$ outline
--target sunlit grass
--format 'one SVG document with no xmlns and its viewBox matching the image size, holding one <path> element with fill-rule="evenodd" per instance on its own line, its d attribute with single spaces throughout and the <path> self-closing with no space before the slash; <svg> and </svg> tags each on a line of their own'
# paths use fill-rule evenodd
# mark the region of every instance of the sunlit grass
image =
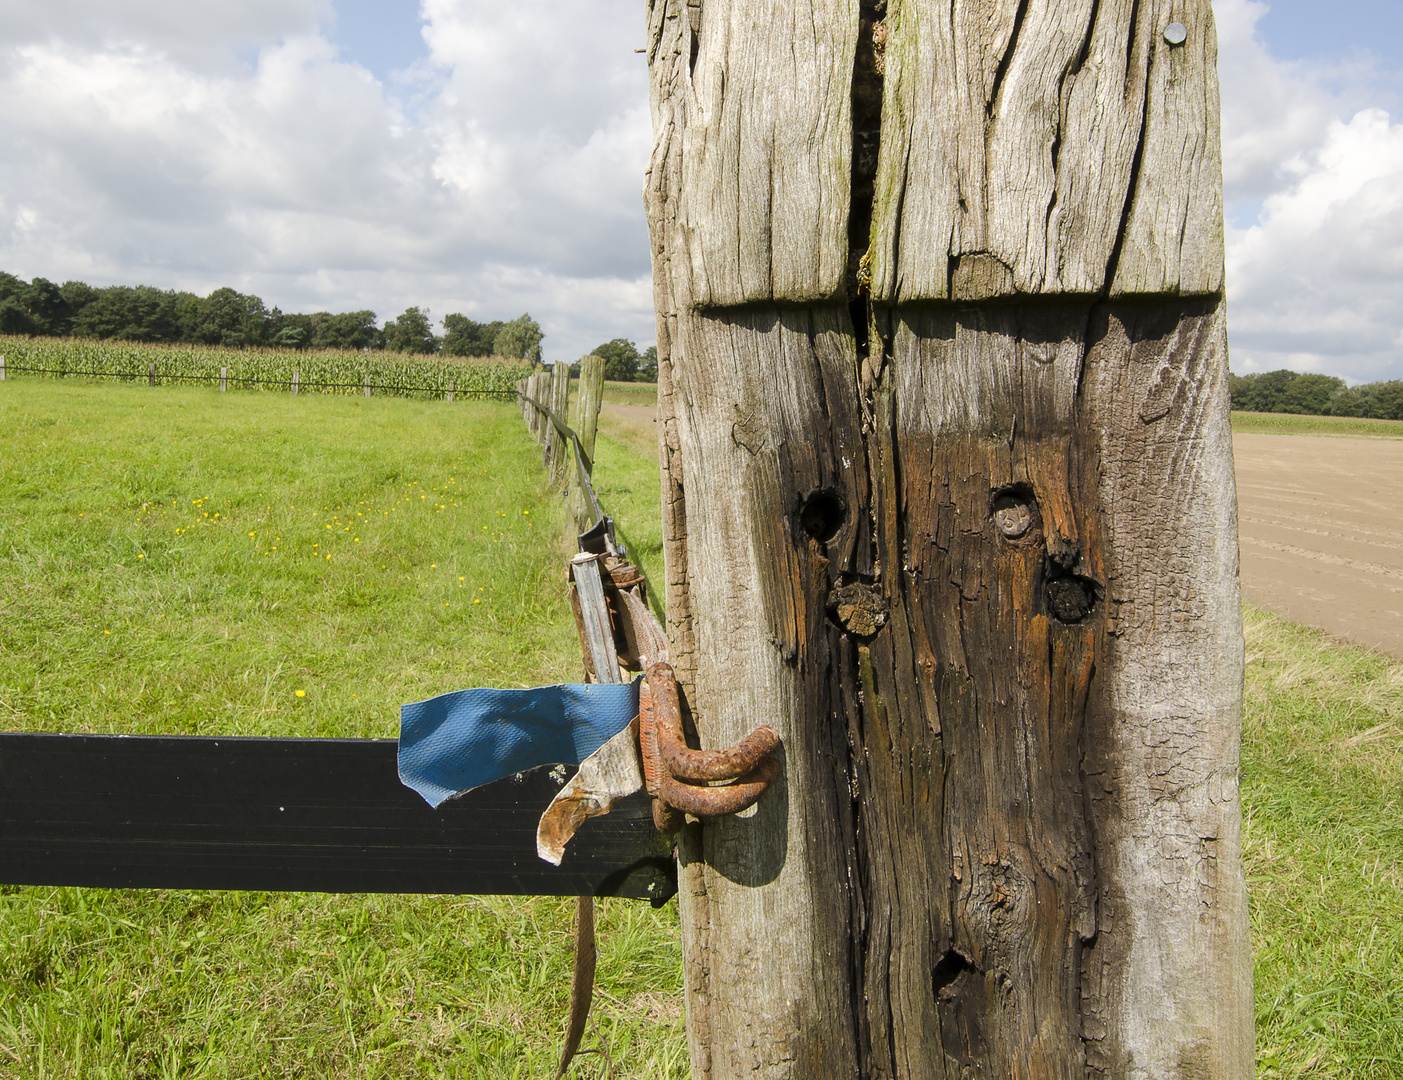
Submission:
<svg viewBox="0 0 1403 1080">
<path fill-rule="evenodd" d="M 0 726 L 16 729 L 311 735 L 395 735 L 399 704 L 465 685 L 532 685 L 560 680 L 572 672 L 573 627 L 548 556 L 560 546 L 559 502 L 547 495 L 512 405 L 441 405 L 384 400 L 223 397 L 211 391 L 7 382 L 0 391 L 0 423 L 9 434 L 0 469 Z"/>
<path fill-rule="evenodd" d="M 515 406 L 279 395 L 221 395 L 212 390 L 6 380 L 0 397 L 0 729 L 393 737 L 400 704 L 457 687 L 531 685 L 579 678 L 580 653 L 564 591 L 565 520 Z M 531 1077 L 548 1075 L 559 1053 L 567 1006 L 572 902 L 551 899 L 182 892 L 11 888 L 0 890 L 0 1077 Z M 600 910 L 600 993 L 586 1049 L 607 1049 L 619 1077 L 685 1076 L 676 909 L 605 900 Z M 599 1075 L 601 1057 L 584 1056 L 576 1075 Z"/>
<path fill-rule="evenodd" d="M 605 381 L 602 400 L 607 403 L 638 405 L 656 405 L 658 388 L 656 383 Z"/>
<path fill-rule="evenodd" d="M 1323 635 L 1263 612 L 1247 611 L 1248 654 L 1242 788 L 1256 983 L 1258 1060 L 1260 1077 L 1403 1077 L 1403 664 L 1363 649 L 1332 643 Z"/>
</svg>

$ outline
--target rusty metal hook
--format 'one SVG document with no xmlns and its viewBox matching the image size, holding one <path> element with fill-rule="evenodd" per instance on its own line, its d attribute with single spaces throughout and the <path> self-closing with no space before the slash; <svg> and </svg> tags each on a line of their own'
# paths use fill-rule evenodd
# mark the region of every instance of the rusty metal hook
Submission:
<svg viewBox="0 0 1403 1080">
<path fill-rule="evenodd" d="M 706 818 L 737 813 L 752 806 L 779 775 L 779 764 L 770 754 L 779 744 L 778 734 L 768 726 L 760 726 L 737 745 L 713 752 L 687 748 L 681 727 L 680 706 L 674 671 L 666 662 L 649 665 L 640 699 L 640 737 L 645 785 L 654 798 L 654 822 L 662 832 L 673 833 L 682 825 L 682 812 Z M 720 787 L 705 786 L 712 781 L 735 781 Z"/>
</svg>

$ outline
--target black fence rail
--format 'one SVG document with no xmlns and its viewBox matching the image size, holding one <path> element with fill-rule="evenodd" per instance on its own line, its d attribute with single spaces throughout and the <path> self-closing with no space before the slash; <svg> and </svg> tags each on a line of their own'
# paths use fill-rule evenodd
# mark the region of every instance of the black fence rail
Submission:
<svg viewBox="0 0 1403 1080">
<path fill-rule="evenodd" d="M 677 891 L 669 844 L 653 828 L 649 802 L 643 792 L 621 801 L 612 815 L 589 822 L 558 867 L 541 860 L 535 850 L 538 819 L 565 781 L 562 772 L 545 767 L 476 789 L 435 809 L 398 780 L 395 740 L 126 736 L 0 732 L 0 880 L 3 884 L 295 891 L 619 896 L 663 902 Z"/>
</svg>

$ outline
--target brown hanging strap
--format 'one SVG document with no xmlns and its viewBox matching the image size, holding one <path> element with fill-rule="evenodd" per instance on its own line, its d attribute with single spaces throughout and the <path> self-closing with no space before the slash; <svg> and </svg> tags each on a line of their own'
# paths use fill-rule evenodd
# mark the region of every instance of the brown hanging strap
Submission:
<svg viewBox="0 0 1403 1080">
<path fill-rule="evenodd" d="M 577 897 L 574 942 L 574 968 L 571 987 L 568 1025 L 561 1059 L 555 1075 L 555 1080 L 563 1077 L 578 1049 L 585 1029 L 591 1005 L 597 956 L 594 918 L 595 912 L 594 897 L 587 895 Z"/>
</svg>

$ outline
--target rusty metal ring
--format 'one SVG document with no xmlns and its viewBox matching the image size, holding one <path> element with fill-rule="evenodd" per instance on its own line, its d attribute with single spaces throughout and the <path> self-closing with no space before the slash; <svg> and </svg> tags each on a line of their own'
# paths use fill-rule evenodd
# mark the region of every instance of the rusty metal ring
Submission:
<svg viewBox="0 0 1403 1080">
<path fill-rule="evenodd" d="M 687 785 L 669 776 L 662 780 L 659 794 L 666 803 L 674 809 L 700 817 L 712 817 L 738 813 L 752 806 L 779 775 L 779 764 L 772 758 L 764 757 L 758 765 L 732 784 L 715 787 Z"/>
<path fill-rule="evenodd" d="M 696 750 L 686 747 L 680 721 L 680 705 L 673 669 L 665 662 L 650 665 L 647 672 L 657 749 L 661 759 L 673 777 L 683 780 L 701 782 L 728 780 L 745 774 L 756 768 L 779 744 L 778 734 L 768 726 L 759 727 L 734 746 L 718 750 Z"/>
</svg>

